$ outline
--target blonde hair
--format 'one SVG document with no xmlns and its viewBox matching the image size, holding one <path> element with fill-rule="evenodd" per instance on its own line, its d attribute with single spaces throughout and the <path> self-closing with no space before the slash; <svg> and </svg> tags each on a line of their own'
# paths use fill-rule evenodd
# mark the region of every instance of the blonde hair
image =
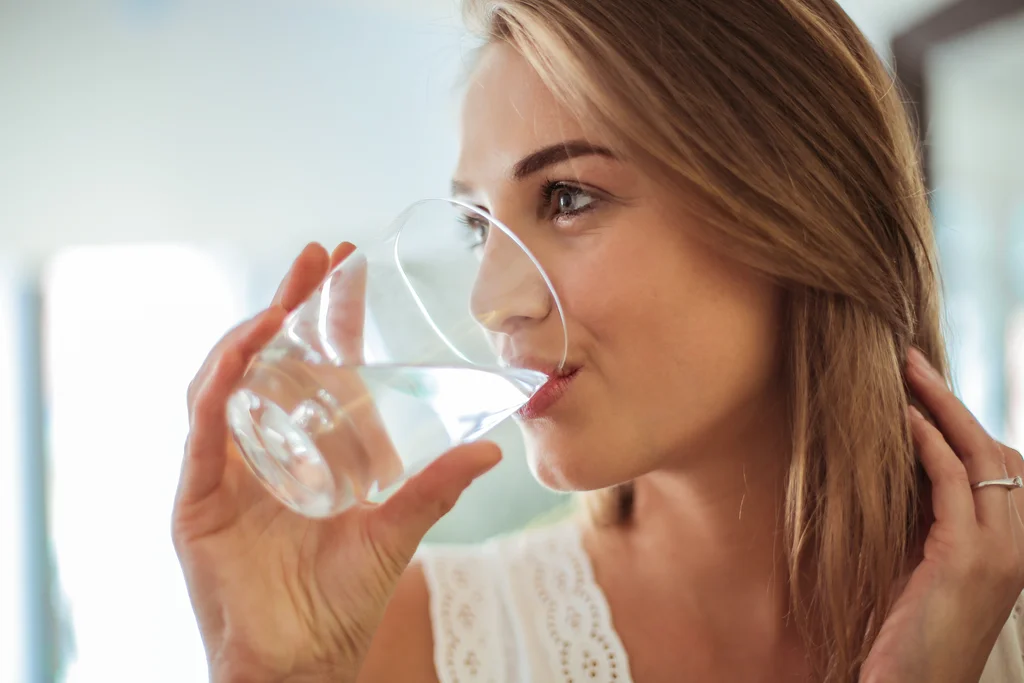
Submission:
<svg viewBox="0 0 1024 683">
<path fill-rule="evenodd" d="M 792 441 L 783 522 L 794 618 L 803 636 L 816 681 L 854 681 L 923 533 L 924 479 L 917 464 L 905 416 L 909 397 L 901 374 L 908 347 L 916 344 L 942 373 L 946 374 L 934 240 L 915 138 L 894 81 L 861 32 L 833 0 L 469 0 L 466 14 L 487 42 L 504 41 L 519 51 L 567 108 L 616 145 L 617 151 L 693 198 L 708 241 L 785 288 L 787 369 Z M 630 517 L 632 488 L 628 485 L 589 495 L 596 517 L 612 524 Z"/>
</svg>

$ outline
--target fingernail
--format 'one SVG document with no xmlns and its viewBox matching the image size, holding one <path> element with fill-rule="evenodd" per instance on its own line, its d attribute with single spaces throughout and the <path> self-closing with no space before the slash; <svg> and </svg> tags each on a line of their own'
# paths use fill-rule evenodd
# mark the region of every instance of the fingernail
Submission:
<svg viewBox="0 0 1024 683">
<path fill-rule="evenodd" d="M 908 412 L 912 419 L 922 420 L 923 422 L 924 417 L 920 410 L 912 405 L 908 405 Z"/>
</svg>

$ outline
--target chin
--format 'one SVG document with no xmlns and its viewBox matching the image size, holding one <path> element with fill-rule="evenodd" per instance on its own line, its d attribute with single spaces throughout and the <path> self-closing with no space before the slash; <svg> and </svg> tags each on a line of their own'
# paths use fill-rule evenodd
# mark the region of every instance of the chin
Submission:
<svg viewBox="0 0 1024 683">
<path fill-rule="evenodd" d="M 632 480 L 638 474 L 625 471 L 622 466 L 629 465 L 629 457 L 623 457 L 624 451 L 613 446 L 611 439 L 595 439 L 573 438 L 556 432 L 547 425 L 531 425 L 523 428 L 528 463 L 534 478 L 546 488 L 560 492 L 573 492 L 599 490 Z M 595 441 L 600 441 L 604 444 L 600 446 Z"/>
</svg>

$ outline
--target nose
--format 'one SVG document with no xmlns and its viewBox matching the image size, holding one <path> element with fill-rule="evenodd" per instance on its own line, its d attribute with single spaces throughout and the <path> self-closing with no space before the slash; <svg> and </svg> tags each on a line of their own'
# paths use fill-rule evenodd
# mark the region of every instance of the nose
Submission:
<svg viewBox="0 0 1024 683">
<path fill-rule="evenodd" d="M 554 308 L 553 297 L 540 271 L 526 251 L 509 236 L 496 227 L 492 227 L 483 246 L 482 260 L 474 283 L 470 301 L 472 315 L 484 328 L 493 333 L 510 335 L 527 326 L 535 325 L 548 317 Z"/>
</svg>

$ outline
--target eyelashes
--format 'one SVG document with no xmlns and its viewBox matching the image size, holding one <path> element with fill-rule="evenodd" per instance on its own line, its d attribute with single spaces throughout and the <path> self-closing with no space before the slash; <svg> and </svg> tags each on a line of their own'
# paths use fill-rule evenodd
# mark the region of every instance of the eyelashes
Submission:
<svg viewBox="0 0 1024 683">
<path fill-rule="evenodd" d="M 547 215 L 554 219 L 574 217 L 592 209 L 595 204 L 599 201 L 595 194 L 578 185 L 564 181 L 547 181 L 542 188 L 543 206 Z"/>
<path fill-rule="evenodd" d="M 564 227 L 575 218 L 592 210 L 600 204 L 601 200 L 597 192 L 589 190 L 575 183 L 559 180 L 548 180 L 541 187 L 537 214 Z M 490 223 L 481 214 L 461 213 L 459 220 L 465 228 L 471 250 L 477 250 L 485 244 L 490 230 Z M 481 212 L 486 210 L 481 207 Z"/>
</svg>

